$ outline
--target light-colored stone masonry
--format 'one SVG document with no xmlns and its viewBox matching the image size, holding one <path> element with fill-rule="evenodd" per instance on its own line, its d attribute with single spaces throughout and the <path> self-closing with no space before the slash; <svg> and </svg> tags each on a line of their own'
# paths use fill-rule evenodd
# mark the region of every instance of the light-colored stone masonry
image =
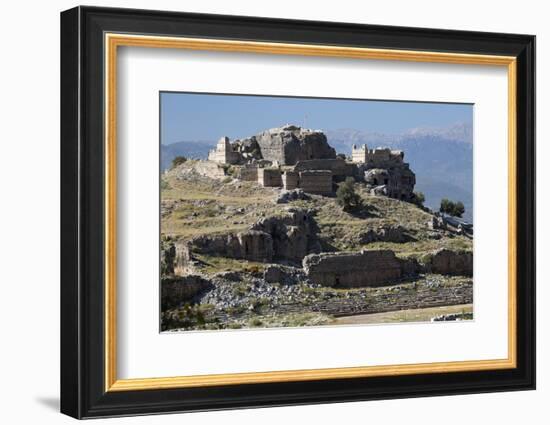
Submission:
<svg viewBox="0 0 550 425">
<path fill-rule="evenodd" d="M 314 282 L 320 285 L 335 287 L 351 287 L 374 286 L 389 282 L 398 280 L 403 276 L 402 265 L 400 261 L 395 255 L 393 251 L 387 250 L 379 250 L 375 251 L 347 252 L 313 254 L 306 256 L 303 261 L 303 268 L 309 278 Z"/>
<path fill-rule="evenodd" d="M 299 186 L 304 192 L 322 195 L 329 195 L 333 193 L 333 185 L 332 172 L 329 170 L 311 170 L 309 171 L 305 171 L 299 172 Z"/>
<path fill-rule="evenodd" d="M 280 169 L 276 168 L 258 168 L 258 184 L 259 184 L 265 187 L 282 187 L 282 177 Z"/>
</svg>

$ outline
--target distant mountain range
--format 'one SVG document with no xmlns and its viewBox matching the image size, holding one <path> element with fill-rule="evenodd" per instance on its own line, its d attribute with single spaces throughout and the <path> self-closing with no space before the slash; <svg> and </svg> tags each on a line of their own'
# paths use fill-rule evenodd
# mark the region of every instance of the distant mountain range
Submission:
<svg viewBox="0 0 550 425">
<path fill-rule="evenodd" d="M 473 188 L 473 161 L 472 126 L 460 124 L 446 129 L 434 129 L 424 128 L 412 129 L 400 134 L 393 135 L 367 132 L 349 129 L 329 130 L 325 131 L 330 144 L 339 152 L 349 154 L 353 144 L 359 145 L 367 144 L 369 148 L 386 147 L 403 150 L 405 154 L 405 160 L 416 174 L 417 183 L 415 187 L 416 191 L 423 192 L 426 198 L 425 205 L 437 210 L 442 197 L 456 201 L 460 200 L 464 203 L 466 211 L 463 218 L 472 222 Z"/>
<path fill-rule="evenodd" d="M 161 144 L 160 161 L 162 170 L 168 169 L 171 165 L 173 159 L 177 156 L 185 156 L 186 158 L 201 159 L 207 159 L 209 150 L 213 149 L 215 146 L 215 142 L 211 141 L 182 141 L 166 145 Z"/>
<path fill-rule="evenodd" d="M 416 174 L 417 183 L 414 190 L 423 192 L 426 198 L 425 205 L 437 209 L 442 198 L 463 202 L 466 210 L 463 218 L 472 222 L 473 188 L 473 161 L 472 126 L 464 124 L 458 124 L 448 128 L 415 128 L 400 134 L 382 134 L 350 129 L 324 130 L 329 143 L 339 153 L 351 154 L 351 146 L 366 144 L 371 148 L 382 146 L 403 150 L 405 154 L 405 160 Z M 180 155 L 190 158 L 207 159 L 208 151 L 215 146 L 215 141 L 183 141 L 168 145 L 161 145 L 161 166 L 163 170 L 169 167 L 173 158 Z"/>
</svg>

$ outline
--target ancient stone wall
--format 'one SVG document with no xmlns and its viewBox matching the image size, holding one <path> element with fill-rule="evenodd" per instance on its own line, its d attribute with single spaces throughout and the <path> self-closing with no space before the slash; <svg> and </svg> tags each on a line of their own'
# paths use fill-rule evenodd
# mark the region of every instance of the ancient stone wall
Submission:
<svg viewBox="0 0 550 425">
<path fill-rule="evenodd" d="M 216 146 L 216 148 L 210 151 L 208 156 L 208 160 L 216 163 L 225 164 L 239 164 L 242 160 L 242 155 L 238 152 L 234 151 L 228 137 L 224 137 L 220 138 Z"/>
<path fill-rule="evenodd" d="M 353 146 L 352 144 L 352 162 L 357 163 L 364 163 L 367 161 L 368 149 L 367 145 L 363 144 L 363 145 L 358 147 L 354 144 Z"/>
<path fill-rule="evenodd" d="M 258 180 L 258 167 L 254 164 L 247 164 L 239 168 L 237 174 L 237 178 L 244 181 L 250 181 L 257 182 Z"/>
<path fill-rule="evenodd" d="M 332 172 L 329 170 L 319 170 L 315 171 L 305 171 L 299 172 L 299 187 L 305 192 L 315 194 L 325 195 L 329 195 L 333 193 L 333 187 Z"/>
<path fill-rule="evenodd" d="M 302 263 L 305 272 L 312 281 L 323 286 L 342 287 L 350 287 L 373 286 L 398 280 L 404 277 L 417 275 L 419 273 L 429 273 L 451 275 L 472 276 L 473 270 L 473 256 L 471 251 L 455 251 L 447 249 L 440 249 L 424 256 L 419 261 L 414 258 L 402 259 L 396 257 L 394 252 L 390 250 L 367 250 L 359 252 L 343 252 L 312 254 L 305 257 Z"/>
<path fill-rule="evenodd" d="M 219 179 L 225 177 L 225 171 L 223 167 L 219 163 L 207 161 L 197 161 L 193 166 L 196 172 L 205 176 L 215 179 Z"/>
<path fill-rule="evenodd" d="M 430 255 L 422 259 L 422 265 L 425 271 L 438 274 L 473 276 L 473 253 L 470 251 L 454 251 L 443 248 L 436 251 Z"/>
<path fill-rule="evenodd" d="M 368 169 L 364 173 L 364 181 L 374 194 L 383 194 L 392 198 L 404 200 L 408 201 L 413 199 L 413 192 L 416 181 L 415 174 L 411 171 L 406 163 L 402 163 L 397 166 L 389 164 L 381 164 L 388 168 L 376 168 Z"/>
<path fill-rule="evenodd" d="M 374 286 L 398 280 L 403 276 L 401 261 L 395 255 L 393 251 L 387 250 L 378 250 L 374 251 L 347 252 L 312 254 L 305 257 L 303 261 L 303 267 L 306 274 L 313 282 L 324 286 L 341 287 L 351 287 Z"/>
<path fill-rule="evenodd" d="M 320 159 L 300 161 L 294 166 L 294 170 L 299 172 L 301 171 L 324 170 L 330 170 L 334 179 L 343 180 L 347 177 L 352 177 L 358 174 L 357 165 L 338 158 L 339 159 Z"/>
<path fill-rule="evenodd" d="M 280 187 L 284 184 L 282 182 L 281 171 L 277 168 L 258 168 L 258 184 L 259 184 L 265 187 Z"/>
<path fill-rule="evenodd" d="M 295 171 L 285 171 L 282 176 L 282 180 L 283 188 L 286 190 L 292 190 L 298 188 L 299 181 L 299 174 Z"/>
<path fill-rule="evenodd" d="M 282 165 L 293 165 L 302 160 L 330 158 L 336 158 L 336 151 L 328 144 L 326 136 L 322 132 L 303 128 L 291 125 L 288 125 L 283 127 L 270 129 L 260 134 L 255 136 L 257 142 L 260 147 L 263 159 L 277 162 Z"/>
</svg>

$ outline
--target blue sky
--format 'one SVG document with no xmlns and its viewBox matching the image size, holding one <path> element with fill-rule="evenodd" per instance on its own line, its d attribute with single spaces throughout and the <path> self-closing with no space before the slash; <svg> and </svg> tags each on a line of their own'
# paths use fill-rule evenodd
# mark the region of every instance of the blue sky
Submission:
<svg viewBox="0 0 550 425">
<path fill-rule="evenodd" d="M 223 135 L 233 139 L 254 135 L 266 129 L 290 123 L 321 130 L 331 130 L 347 128 L 365 131 L 392 134 L 400 133 L 412 128 L 425 127 L 446 128 L 458 123 L 472 124 L 472 104 L 445 104 L 435 103 L 303 98 L 227 95 L 161 92 L 161 143 L 169 144 L 181 141 L 214 141 Z"/>
</svg>

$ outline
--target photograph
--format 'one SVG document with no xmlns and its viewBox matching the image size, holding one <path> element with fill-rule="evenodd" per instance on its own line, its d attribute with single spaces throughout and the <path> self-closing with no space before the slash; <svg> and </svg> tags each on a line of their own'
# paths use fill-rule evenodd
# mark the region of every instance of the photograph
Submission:
<svg viewBox="0 0 550 425">
<path fill-rule="evenodd" d="M 115 7 L 77 6 L 63 10 L 49 33 L 55 49 L 35 48 L 32 55 L 15 55 L 32 71 L 59 53 L 60 63 L 50 70 L 57 84 L 44 84 L 15 68 L 31 93 L 36 81 L 47 93 L 32 98 L 50 104 L 59 85 L 60 108 L 44 108 L 30 127 L 27 99 L 15 83 L 13 108 L 26 112 L 10 140 L 19 141 L 22 128 L 36 132 L 37 155 L 22 142 L 22 153 L 5 158 L 40 159 L 27 167 L 32 199 L 15 178 L 8 187 L 45 206 L 54 198 L 40 186 L 47 169 L 60 187 L 59 211 L 49 208 L 58 226 L 45 226 L 30 207 L 27 222 L 58 231 L 60 262 L 43 254 L 35 257 L 60 273 L 60 292 L 34 284 L 36 306 L 21 316 L 20 293 L 5 297 L 16 309 L 7 316 L 35 319 L 39 303 L 59 313 L 22 351 L 60 340 L 48 361 L 26 362 L 52 376 L 31 370 L 39 388 L 55 382 L 61 413 L 79 419 L 199 412 L 220 421 L 221 410 L 254 409 L 236 416 L 239 423 L 275 407 L 293 406 L 291 415 L 273 417 L 273 423 L 296 422 L 315 416 L 315 405 L 337 403 L 347 411 L 322 418 L 362 417 L 350 402 L 369 402 L 369 418 L 388 420 L 388 408 L 407 398 L 410 409 L 390 409 L 402 422 L 416 416 L 426 422 L 426 402 L 437 407 L 431 414 L 437 420 L 451 412 L 458 424 L 472 419 L 459 412 L 498 411 L 507 424 L 521 422 L 527 411 L 535 413 L 545 393 L 510 394 L 536 388 L 537 323 L 536 262 L 536 63 L 536 32 L 546 28 L 539 12 L 536 25 L 527 26 L 521 9 L 499 8 L 499 20 L 489 19 L 495 8 L 472 15 L 470 7 L 438 15 L 411 12 L 409 3 L 378 16 L 373 8 L 335 6 L 329 14 L 295 2 L 277 13 L 219 3 L 216 7 L 186 5 L 187 10 L 155 10 Z M 21 226 L 12 225 L 20 252 L 28 252 L 28 241 L 50 246 L 53 236 L 21 238 Z M 53 125 L 60 134 L 60 149 L 52 149 L 44 132 Z M 19 266 L 10 281 L 17 282 L 26 266 Z M 24 200 L 16 202 L 15 215 L 22 215 Z M 28 403 L 23 401 L 14 410 L 28 412 Z M 165 415 L 164 421 L 180 421 L 178 415 Z M 37 328 L 29 322 L 12 330 Z M 51 246 L 36 252 L 50 254 Z"/>
<path fill-rule="evenodd" d="M 160 332 L 233 330 L 265 328 L 385 324 L 415 322 L 431 325 L 437 322 L 474 321 L 473 258 L 474 236 L 473 203 L 474 169 L 473 104 L 400 101 L 379 99 L 351 99 L 163 91 L 159 93 L 160 145 Z"/>
</svg>

